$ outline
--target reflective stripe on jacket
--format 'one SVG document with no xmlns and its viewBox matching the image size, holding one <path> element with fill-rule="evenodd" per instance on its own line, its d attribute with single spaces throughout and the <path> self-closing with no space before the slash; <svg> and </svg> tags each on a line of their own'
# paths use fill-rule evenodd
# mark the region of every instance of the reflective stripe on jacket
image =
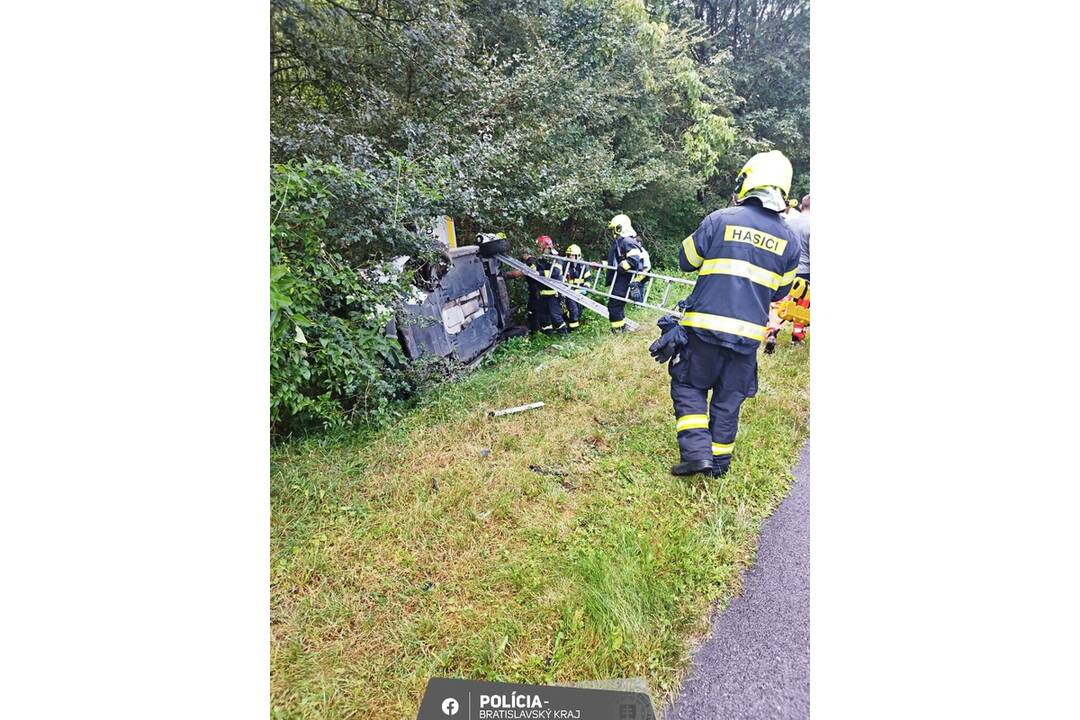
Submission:
<svg viewBox="0 0 1080 720">
<path fill-rule="evenodd" d="M 786 296 L 795 277 L 800 251 L 799 238 L 778 213 L 766 209 L 751 201 L 739 206 L 721 209 L 708 215 L 695 232 L 684 240 L 680 249 L 680 267 L 686 271 L 698 270 L 696 285 L 687 300 L 681 324 L 703 340 L 727 346 L 744 353 L 754 352 L 765 334 L 770 303 Z"/>
</svg>

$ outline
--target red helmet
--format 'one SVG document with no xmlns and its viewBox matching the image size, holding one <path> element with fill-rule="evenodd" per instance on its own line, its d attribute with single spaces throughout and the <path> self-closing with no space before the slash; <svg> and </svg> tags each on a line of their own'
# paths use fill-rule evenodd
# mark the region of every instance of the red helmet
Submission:
<svg viewBox="0 0 1080 720">
<path fill-rule="evenodd" d="M 542 251 L 549 250 L 553 248 L 553 242 L 551 238 L 546 235 L 542 235 L 537 238 L 537 244 Z"/>
</svg>

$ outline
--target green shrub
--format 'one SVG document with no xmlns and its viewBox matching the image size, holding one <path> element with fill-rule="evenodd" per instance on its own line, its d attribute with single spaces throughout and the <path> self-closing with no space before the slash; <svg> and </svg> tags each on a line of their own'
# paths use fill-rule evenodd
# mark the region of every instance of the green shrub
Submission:
<svg viewBox="0 0 1080 720">
<path fill-rule="evenodd" d="M 397 339 L 384 332 L 409 280 L 409 271 L 393 273 L 388 258 L 397 253 L 420 253 L 421 260 L 432 252 L 431 242 L 424 234 L 392 219 L 394 196 L 385 179 L 366 171 L 311 161 L 274 165 L 271 175 L 271 245 L 270 310 L 271 332 L 271 432 L 276 436 L 313 427 L 342 427 L 353 417 L 380 424 L 392 417 L 394 401 L 410 390 L 418 374 L 405 364 Z M 364 212 L 356 209 L 359 197 L 366 201 Z"/>
</svg>

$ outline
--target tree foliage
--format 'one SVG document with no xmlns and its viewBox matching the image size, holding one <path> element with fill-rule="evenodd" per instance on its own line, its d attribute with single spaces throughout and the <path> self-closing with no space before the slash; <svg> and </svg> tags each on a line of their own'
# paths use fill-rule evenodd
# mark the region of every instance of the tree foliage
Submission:
<svg viewBox="0 0 1080 720">
<path fill-rule="evenodd" d="M 519 247 L 543 231 L 563 245 L 578 242 L 592 258 L 604 254 L 606 220 L 625 211 L 645 236 L 656 262 L 672 261 L 679 241 L 711 210 L 725 204 L 740 164 L 753 152 L 778 146 L 796 164 L 796 193 L 809 184 L 808 1 L 595 0 L 271 0 L 272 290 L 272 360 L 276 422 L 283 428 L 311 422 L 337 423 L 350 414 L 389 413 L 384 400 L 401 391 L 395 372 L 384 372 L 395 353 L 390 340 L 377 339 L 381 317 L 373 307 L 393 308 L 400 289 L 360 281 L 362 274 L 399 255 L 427 259 L 435 251 L 425 230 L 437 215 L 453 215 L 463 238 L 479 230 L 504 230 Z M 296 328 L 306 335 L 307 346 L 296 342 Z"/>
</svg>

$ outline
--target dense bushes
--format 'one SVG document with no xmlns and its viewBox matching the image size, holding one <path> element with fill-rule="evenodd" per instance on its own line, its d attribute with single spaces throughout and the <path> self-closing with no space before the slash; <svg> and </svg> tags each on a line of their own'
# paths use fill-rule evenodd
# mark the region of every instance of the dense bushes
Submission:
<svg viewBox="0 0 1080 720">
<path fill-rule="evenodd" d="M 377 421 L 388 418 L 393 399 L 409 389 L 410 378 L 396 343 L 383 332 L 409 274 L 392 272 L 386 258 L 390 252 L 407 251 L 420 258 L 431 253 L 431 242 L 402 211 L 403 207 L 419 207 L 429 197 L 422 186 L 412 183 L 402 162 L 393 169 L 344 171 L 340 165 L 312 161 L 274 165 L 271 175 L 271 429 L 278 433 L 307 425 L 342 426 L 350 416 L 360 415 Z"/>
<path fill-rule="evenodd" d="M 271 210 L 272 422 L 279 433 L 311 425 L 342 425 L 351 417 L 386 419 L 395 399 L 418 382 L 400 367 L 399 350 L 381 332 L 409 276 L 386 272 L 387 262 L 402 255 L 421 261 L 434 251 L 425 229 L 437 215 L 453 215 L 464 239 L 477 230 L 505 230 L 518 248 L 543 231 L 564 245 L 577 241 L 591 258 L 606 254 L 605 223 L 615 212 L 627 212 L 644 235 L 657 266 L 673 263 L 679 242 L 708 211 L 725 203 L 740 162 L 751 152 L 778 145 L 796 162 L 796 193 L 808 184 L 808 3 L 743 1 L 719 16 L 713 4 L 675 0 L 646 5 L 640 0 L 307 0 L 272 0 Z"/>
</svg>

